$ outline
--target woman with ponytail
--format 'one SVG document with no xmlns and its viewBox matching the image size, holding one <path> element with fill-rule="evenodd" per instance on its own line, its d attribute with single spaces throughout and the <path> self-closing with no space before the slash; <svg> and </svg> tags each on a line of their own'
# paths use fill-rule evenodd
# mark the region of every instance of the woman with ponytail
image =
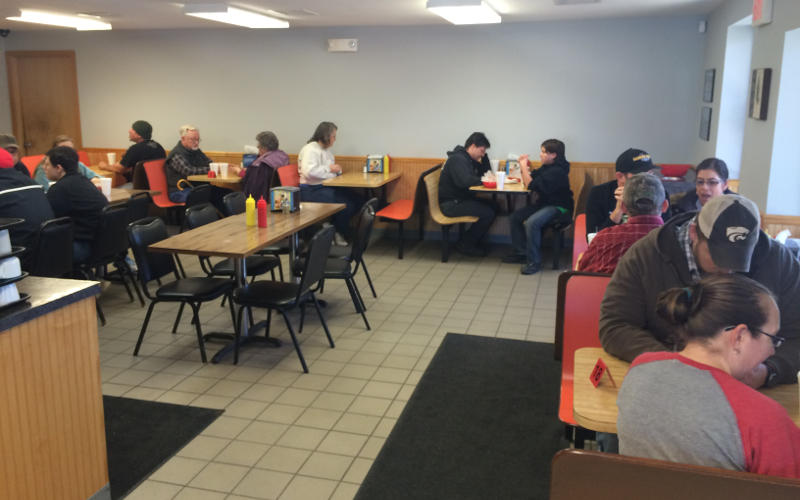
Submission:
<svg viewBox="0 0 800 500">
<path fill-rule="evenodd" d="M 780 322 L 779 312 L 772 293 L 760 284 L 743 276 L 731 274 L 710 276 L 688 287 L 671 289 L 661 293 L 657 306 L 657 313 L 672 324 L 683 348 L 678 352 L 655 352 L 642 354 L 634 360 L 621 388 L 617 402 L 619 409 L 617 426 L 622 454 L 787 477 L 800 477 L 800 430 L 777 402 L 740 382 L 775 350 L 784 340 L 778 333 Z"/>
</svg>

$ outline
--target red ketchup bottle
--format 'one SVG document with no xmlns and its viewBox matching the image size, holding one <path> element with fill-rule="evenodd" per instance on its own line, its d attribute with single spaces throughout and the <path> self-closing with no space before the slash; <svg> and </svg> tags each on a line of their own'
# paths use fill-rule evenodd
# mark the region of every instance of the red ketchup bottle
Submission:
<svg viewBox="0 0 800 500">
<path fill-rule="evenodd" d="M 257 203 L 257 211 L 258 227 L 267 227 L 267 204 L 262 195 Z"/>
</svg>

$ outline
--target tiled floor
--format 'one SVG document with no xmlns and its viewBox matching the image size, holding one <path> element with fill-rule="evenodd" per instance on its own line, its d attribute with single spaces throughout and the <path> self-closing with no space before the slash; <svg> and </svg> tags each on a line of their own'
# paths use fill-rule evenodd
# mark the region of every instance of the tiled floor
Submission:
<svg viewBox="0 0 800 500">
<path fill-rule="evenodd" d="M 330 304 L 324 312 L 337 346 L 331 350 L 315 314 L 309 313 L 300 341 L 311 372 L 304 375 L 281 318 L 273 318 L 272 333 L 285 342 L 279 349 L 253 347 L 243 351 L 236 367 L 229 356 L 220 364 L 203 364 L 187 316 L 175 336 L 169 333 L 177 308 L 165 304 L 157 306 L 138 358 L 131 355 L 146 310 L 128 302 L 124 290 L 115 284 L 100 297 L 109 325 L 100 328 L 101 365 L 104 394 L 224 409 L 225 413 L 137 488 L 128 498 L 153 500 L 164 499 L 352 499 L 445 333 L 452 332 L 552 342 L 555 316 L 557 271 L 546 270 L 534 276 L 519 275 L 519 266 L 499 263 L 505 248 L 497 247 L 487 259 L 463 258 L 455 253 L 447 264 L 440 263 L 437 242 L 417 244 L 399 261 L 392 241 L 375 243 L 367 252 L 367 263 L 379 296 L 374 300 L 362 273 L 357 277 L 372 328 L 367 332 L 342 282 L 327 282 L 323 296 Z M 204 331 L 232 329 L 228 310 L 216 303 L 203 306 L 200 313 Z M 200 275 L 196 259 L 186 256 L 182 259 L 190 275 Z M 220 344 L 206 343 L 210 355 Z"/>
</svg>

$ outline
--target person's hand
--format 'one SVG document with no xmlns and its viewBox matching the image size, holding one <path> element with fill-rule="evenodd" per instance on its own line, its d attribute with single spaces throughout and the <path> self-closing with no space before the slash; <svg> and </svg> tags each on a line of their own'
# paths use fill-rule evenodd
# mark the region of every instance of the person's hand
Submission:
<svg viewBox="0 0 800 500">
<path fill-rule="evenodd" d="M 609 216 L 609 217 L 615 224 L 619 224 L 621 222 L 624 212 L 622 204 L 622 199 L 624 187 L 620 186 L 615 189 L 614 196 L 616 200 L 616 205 L 614 209 Z"/>
<path fill-rule="evenodd" d="M 333 164 L 329 166 L 329 170 L 333 173 L 338 174 L 342 173 L 342 167 L 337 164 Z"/>
<path fill-rule="evenodd" d="M 228 172 L 229 176 L 239 176 L 243 169 L 243 168 L 238 165 L 230 164 L 228 164 Z"/>
<path fill-rule="evenodd" d="M 760 363 L 755 369 L 750 372 L 746 373 L 741 382 L 742 382 L 755 389 L 762 387 L 766 381 L 767 373 L 767 369 L 764 363 Z"/>
<path fill-rule="evenodd" d="M 521 167 L 522 168 L 527 169 L 529 165 L 529 155 L 527 154 L 523 154 L 525 155 L 520 156 L 518 161 Z"/>
</svg>

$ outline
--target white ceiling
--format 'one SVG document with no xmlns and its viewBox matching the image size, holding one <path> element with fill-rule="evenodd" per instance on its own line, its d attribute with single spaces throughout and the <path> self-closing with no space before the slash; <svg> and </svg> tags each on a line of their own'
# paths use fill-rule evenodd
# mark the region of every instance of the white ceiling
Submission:
<svg viewBox="0 0 800 500">
<path fill-rule="evenodd" d="M 448 23 L 425 9 L 426 0 L 228 0 L 229 5 L 265 12 L 272 10 L 282 13 L 293 27 L 328 26 L 444 25 Z M 69 14 L 83 13 L 97 15 L 117 29 L 223 28 L 228 25 L 182 15 L 182 3 L 165 0 L 3 0 L 0 6 L 0 28 L 15 30 L 49 29 L 44 26 L 5 20 L 6 17 L 19 15 L 19 8 L 37 9 Z M 554 0 L 488 0 L 501 14 L 504 22 L 530 22 L 534 21 L 615 17 L 674 15 L 705 15 L 724 0 L 602 0 L 598 3 L 579 5 L 555 5 Z M 185 3 L 214 3 L 216 0 L 184 0 Z"/>
</svg>

